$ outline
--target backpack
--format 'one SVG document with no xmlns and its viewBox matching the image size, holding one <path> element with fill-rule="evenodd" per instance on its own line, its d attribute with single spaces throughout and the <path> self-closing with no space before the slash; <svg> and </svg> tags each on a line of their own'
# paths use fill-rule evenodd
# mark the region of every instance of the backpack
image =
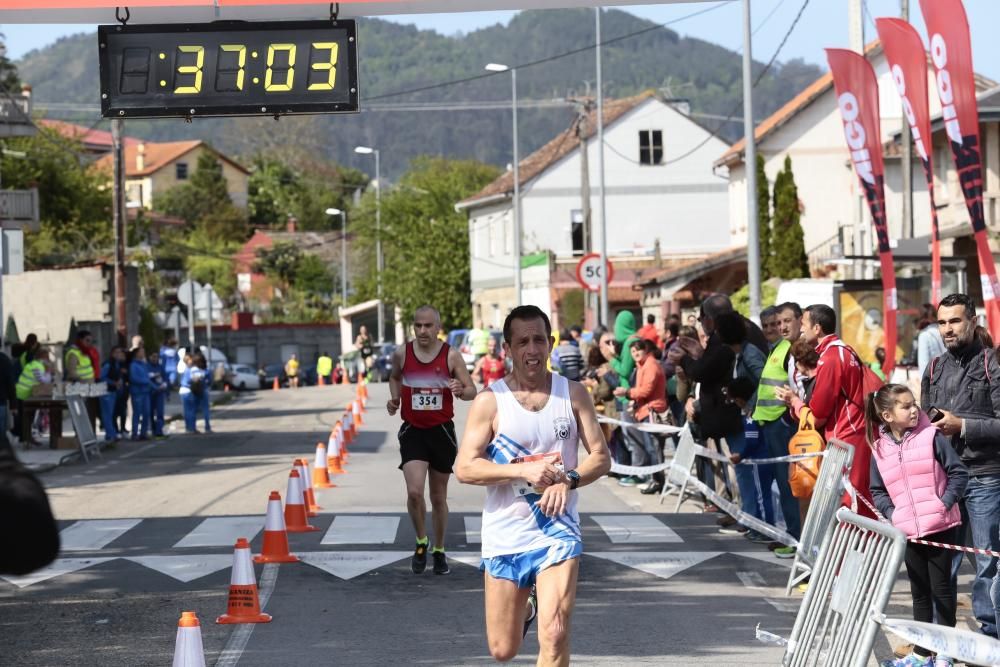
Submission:
<svg viewBox="0 0 1000 667">
<path fill-rule="evenodd" d="M 799 430 L 792 436 L 789 442 L 788 449 L 790 455 L 812 454 L 822 452 L 826 444 L 821 435 L 816 429 L 813 415 L 807 406 L 801 410 Z M 789 483 L 794 497 L 807 499 L 812 497 L 814 488 L 818 477 L 822 457 L 816 456 L 809 459 L 791 462 L 789 466 Z"/>
<path fill-rule="evenodd" d="M 876 392 L 886 384 L 867 364 L 863 363 L 856 351 L 850 346 L 845 344 L 841 341 L 838 341 L 832 345 L 846 349 L 854 358 L 862 370 L 862 396 L 866 397 Z M 848 401 L 855 405 L 864 412 L 864 398 L 861 405 L 856 404 L 842 387 L 841 392 Z"/>
</svg>

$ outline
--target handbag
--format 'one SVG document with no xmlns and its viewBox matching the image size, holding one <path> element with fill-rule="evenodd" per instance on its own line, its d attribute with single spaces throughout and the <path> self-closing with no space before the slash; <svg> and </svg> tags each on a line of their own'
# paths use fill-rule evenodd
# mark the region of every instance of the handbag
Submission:
<svg viewBox="0 0 1000 667">
<path fill-rule="evenodd" d="M 822 452 L 825 448 L 825 441 L 815 427 L 815 419 L 810 409 L 804 406 L 801 411 L 798 430 L 791 438 L 788 447 L 789 455 L 814 454 Z M 791 462 L 789 466 L 789 482 L 793 495 L 797 498 L 811 498 L 819 473 L 821 462 L 821 456 L 816 456 L 800 461 Z"/>
</svg>

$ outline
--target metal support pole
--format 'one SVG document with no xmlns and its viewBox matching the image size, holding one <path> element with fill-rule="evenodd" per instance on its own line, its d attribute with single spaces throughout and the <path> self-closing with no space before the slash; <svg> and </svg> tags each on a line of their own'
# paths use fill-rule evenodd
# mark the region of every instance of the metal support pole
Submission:
<svg viewBox="0 0 1000 667">
<path fill-rule="evenodd" d="M 384 341 L 384 310 L 382 302 L 383 294 L 382 284 L 383 262 L 381 239 L 380 204 L 381 183 L 380 174 L 380 150 L 374 150 L 375 160 L 376 184 L 376 253 L 377 275 L 377 297 L 378 301 L 377 312 L 377 318 L 378 340 L 380 343 Z"/>
<path fill-rule="evenodd" d="M 864 53 L 864 25 L 862 0 L 848 0 L 849 40 L 849 48 L 860 55 Z M 853 255 L 858 256 L 868 254 L 869 249 L 865 247 L 864 238 L 864 230 L 866 222 L 864 210 L 864 199 L 863 194 L 855 188 L 854 193 L 855 201 L 852 207 L 852 220 L 854 228 L 854 248 Z M 865 262 L 854 260 L 851 273 L 855 279 L 863 279 L 865 275 Z"/>
<path fill-rule="evenodd" d="M 212 303 L 214 294 L 211 284 L 206 284 L 203 289 L 202 293 L 204 294 L 207 301 L 206 334 L 206 338 L 208 351 L 207 355 L 208 359 L 208 366 L 210 371 L 215 371 L 212 362 Z"/>
<path fill-rule="evenodd" d="M 913 213 L 912 149 L 911 129 L 909 124 L 904 116 L 901 120 L 901 127 L 902 131 L 901 142 L 902 190 L 902 220 L 900 234 L 901 238 L 915 238 L 915 223 Z M 901 0 L 901 18 L 909 22 L 909 0 Z"/>
<path fill-rule="evenodd" d="M 514 280 L 515 306 L 522 306 L 522 291 L 521 258 L 522 249 L 521 240 L 521 212 L 519 160 L 518 123 L 517 100 L 517 87 L 516 68 L 511 68 L 512 96 L 513 148 L 513 214 L 512 245 Z"/>
<path fill-rule="evenodd" d="M 346 236 L 346 212 L 341 210 L 340 216 L 342 225 L 341 246 L 341 299 L 342 297 L 341 308 L 346 307 L 347 303 L 347 259 Z"/>
<path fill-rule="evenodd" d="M 190 273 L 187 273 L 187 279 L 190 295 L 188 317 L 188 331 L 189 335 L 188 348 L 189 352 L 193 352 L 195 348 L 195 294 L 194 283 Z"/>
<path fill-rule="evenodd" d="M 743 80 L 744 137 L 745 141 L 745 168 L 747 188 L 747 259 L 750 306 L 750 315 L 753 319 L 759 316 L 761 308 L 761 284 L 759 246 L 759 233 L 757 195 L 756 149 L 754 131 L 753 110 L 752 47 L 751 13 L 750 0 L 743 0 L 743 32 L 744 39 L 742 76 Z"/>
<path fill-rule="evenodd" d="M 599 246 L 600 260 L 600 290 L 599 294 L 600 302 L 598 323 L 607 326 L 609 322 L 608 279 L 606 268 L 608 262 L 607 253 L 607 237 L 604 158 L 603 119 L 602 55 L 601 50 L 601 18 L 602 8 L 598 6 L 595 10 L 596 22 L 596 94 L 597 102 L 596 113 L 598 150 L 597 151 L 600 200 L 599 206 L 600 216 L 600 242 Z"/>
<path fill-rule="evenodd" d="M 172 313 L 174 320 L 174 338 L 178 345 L 181 339 L 180 336 L 180 308 L 175 305 L 172 309 Z"/>
<path fill-rule="evenodd" d="M 124 344 L 127 340 L 127 322 L 125 278 L 125 217 L 126 213 L 124 188 L 125 170 L 123 150 L 123 122 L 120 118 L 111 121 L 113 156 L 113 220 L 115 249 L 114 258 L 114 306 L 112 314 L 113 328 L 119 339 L 119 343 Z"/>
</svg>

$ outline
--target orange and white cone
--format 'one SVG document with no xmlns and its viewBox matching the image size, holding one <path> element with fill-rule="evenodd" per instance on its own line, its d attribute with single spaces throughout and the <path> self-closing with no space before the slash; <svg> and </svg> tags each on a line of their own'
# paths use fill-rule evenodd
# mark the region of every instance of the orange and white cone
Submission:
<svg viewBox="0 0 1000 667">
<path fill-rule="evenodd" d="M 362 411 L 366 411 L 369 396 L 368 394 L 367 383 L 362 386 L 362 397 L 361 395 L 362 403 Z"/>
<path fill-rule="evenodd" d="M 317 444 L 315 457 L 313 467 L 312 483 L 314 488 L 322 489 L 329 488 L 333 488 L 335 485 L 331 483 L 328 472 L 328 463 L 327 450 L 325 444 L 321 442 Z"/>
<path fill-rule="evenodd" d="M 357 399 L 351 403 L 351 408 L 352 414 L 354 418 L 354 423 L 359 427 L 363 424 L 363 420 L 360 405 L 360 399 Z"/>
<path fill-rule="evenodd" d="M 271 615 L 260 612 L 258 589 L 248 541 L 244 538 L 238 538 L 235 545 L 227 613 L 217 618 L 215 623 L 222 624 L 253 623 L 266 623 L 272 620 Z"/>
<path fill-rule="evenodd" d="M 300 473 L 297 467 L 293 467 L 290 473 L 284 508 L 284 517 L 287 533 L 311 532 L 318 531 L 318 527 L 313 526 L 308 523 L 308 517 L 304 497 L 304 492 Z"/>
<path fill-rule="evenodd" d="M 342 442 L 346 444 L 350 443 L 353 438 L 351 425 L 352 419 L 352 415 L 349 411 L 344 413 L 344 415 L 341 420 L 343 437 Z"/>
<path fill-rule="evenodd" d="M 272 388 L 273 391 L 279 391 L 280 387 L 279 380 L 276 376 L 273 381 Z"/>
<path fill-rule="evenodd" d="M 304 459 L 296 459 L 295 463 L 303 481 L 303 486 L 305 502 L 307 510 L 307 517 L 313 517 L 318 516 L 318 511 L 322 509 L 316 502 L 312 481 L 312 476 L 309 471 L 308 462 Z"/>
<path fill-rule="evenodd" d="M 271 491 L 267 507 L 263 541 L 261 554 L 254 556 L 253 560 L 257 563 L 284 563 L 299 562 L 299 558 L 289 552 L 288 538 L 282 511 L 281 498 L 278 491 Z"/>
<path fill-rule="evenodd" d="M 318 386 L 325 386 L 325 382 L 324 377 L 323 375 L 319 375 L 318 378 Z"/>
<path fill-rule="evenodd" d="M 184 611 L 179 618 L 172 667 L 206 667 L 199 619 L 194 611 Z"/>
<path fill-rule="evenodd" d="M 338 421 L 337 425 L 331 433 L 327 445 L 327 469 L 328 475 L 342 474 L 344 472 L 342 466 L 343 459 L 342 458 L 341 433 Z"/>
</svg>

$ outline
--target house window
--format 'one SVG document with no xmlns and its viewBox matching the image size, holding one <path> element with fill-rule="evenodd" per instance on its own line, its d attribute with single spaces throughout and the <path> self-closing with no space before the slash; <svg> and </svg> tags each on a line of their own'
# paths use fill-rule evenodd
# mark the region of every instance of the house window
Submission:
<svg viewBox="0 0 1000 667">
<path fill-rule="evenodd" d="M 491 258 L 496 255 L 496 249 L 495 245 L 496 237 L 496 227 L 495 223 L 492 219 L 489 223 L 487 230 L 488 236 L 488 254 Z"/>
<path fill-rule="evenodd" d="M 584 254 L 586 250 L 584 247 L 584 218 L 583 211 L 579 209 L 573 209 L 571 212 L 571 242 L 573 255 L 576 256 Z"/>
<path fill-rule="evenodd" d="M 663 157 L 663 143 L 661 130 L 641 130 L 639 133 L 639 152 L 640 156 L 639 160 L 641 165 L 658 165 L 662 163 Z"/>
<path fill-rule="evenodd" d="M 175 164 L 176 174 L 176 180 L 188 180 L 188 164 L 183 162 L 179 162 Z"/>
</svg>

